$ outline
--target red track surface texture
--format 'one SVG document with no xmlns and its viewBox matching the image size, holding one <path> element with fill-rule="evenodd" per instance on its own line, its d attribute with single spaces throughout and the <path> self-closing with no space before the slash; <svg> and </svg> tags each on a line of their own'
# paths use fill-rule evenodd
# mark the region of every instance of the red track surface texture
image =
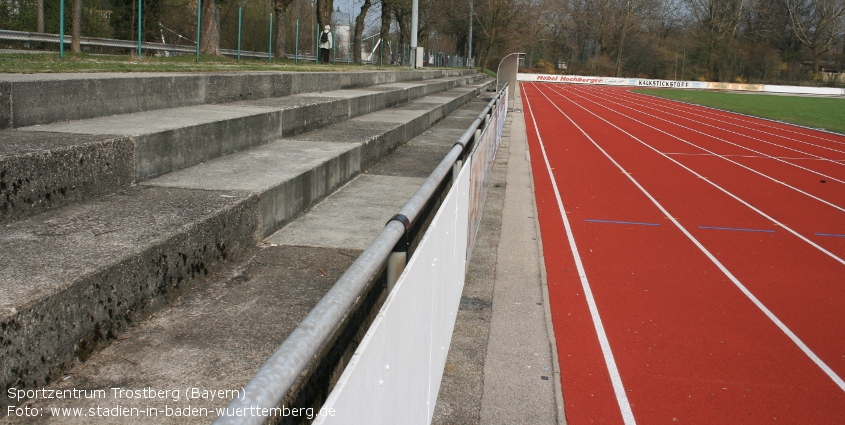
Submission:
<svg viewBox="0 0 845 425">
<path fill-rule="evenodd" d="M 645 96 L 621 88 L 524 83 L 521 87 L 532 162 L 567 420 L 570 425 L 597 423 L 643 423 L 740 424 L 763 423 L 845 424 L 845 247 L 845 137 Z"/>
</svg>

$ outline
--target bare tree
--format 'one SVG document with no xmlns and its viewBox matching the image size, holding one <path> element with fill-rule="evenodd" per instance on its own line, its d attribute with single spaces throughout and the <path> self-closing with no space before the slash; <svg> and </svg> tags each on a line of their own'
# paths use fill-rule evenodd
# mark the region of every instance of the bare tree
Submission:
<svg viewBox="0 0 845 425">
<path fill-rule="evenodd" d="M 202 27 L 203 25 L 201 44 L 201 50 L 203 53 L 220 56 L 220 8 L 215 0 L 207 0 L 203 3 L 202 18 Z"/>
<path fill-rule="evenodd" d="M 819 78 L 820 62 L 821 56 L 830 50 L 836 37 L 836 27 L 840 19 L 845 13 L 845 0 L 787 0 L 791 20 L 796 37 L 806 46 L 810 49 L 813 59 L 813 77 L 815 81 Z"/>
<path fill-rule="evenodd" d="M 366 25 L 366 17 L 367 13 L 372 6 L 372 0 L 364 0 L 359 14 L 356 18 L 355 23 L 353 43 L 354 50 L 353 59 L 355 63 L 361 63 L 361 43 L 362 35 Z"/>
<path fill-rule="evenodd" d="M 381 50 L 379 55 L 382 63 L 389 63 L 389 59 L 384 56 L 389 55 L 389 51 L 385 52 L 385 44 L 389 36 L 393 12 L 391 0 L 381 0 L 381 24 L 380 28 L 381 46 Z"/>
<path fill-rule="evenodd" d="M 37 32 L 42 33 L 45 31 L 44 26 L 44 0 L 37 0 Z"/>
<path fill-rule="evenodd" d="M 288 10 L 293 1 L 294 0 L 274 0 L 275 23 L 276 25 L 275 31 L 274 52 L 274 56 L 278 58 L 284 58 L 286 55 L 286 40 L 288 16 Z"/>
<path fill-rule="evenodd" d="M 743 0 L 684 0 L 690 14 L 696 24 L 697 28 L 688 28 L 690 32 L 702 43 L 706 57 L 706 78 L 712 81 L 721 69 L 714 69 L 722 65 L 720 57 L 729 50 L 731 44 L 736 36 L 738 28 L 745 10 L 745 4 Z"/>
<path fill-rule="evenodd" d="M 333 21 L 331 21 L 333 10 L 333 0 L 316 0 L 316 7 L 318 30 L 322 30 L 325 25 L 331 25 Z"/>
<path fill-rule="evenodd" d="M 71 52 L 76 53 L 81 53 L 80 39 L 82 15 L 83 4 L 82 0 L 74 0 L 73 6 L 71 34 L 72 38 L 71 43 Z"/>
</svg>

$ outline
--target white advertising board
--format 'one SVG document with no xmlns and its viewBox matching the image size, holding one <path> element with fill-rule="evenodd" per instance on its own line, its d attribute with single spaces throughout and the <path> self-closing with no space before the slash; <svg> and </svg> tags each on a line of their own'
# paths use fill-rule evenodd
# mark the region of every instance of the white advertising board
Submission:
<svg viewBox="0 0 845 425">
<path fill-rule="evenodd" d="M 318 417 L 314 424 L 372 425 L 415 424 L 429 424 L 432 418 L 447 357 L 465 278 L 470 181 L 470 166 L 465 166 L 432 222 L 420 244 L 321 410 L 335 414 Z"/>
<path fill-rule="evenodd" d="M 577 76 L 563 75 L 519 73 L 517 80 L 527 82 L 545 82 L 579 84 L 609 85 L 647 87 L 716 90 L 744 91 L 778 93 L 845 96 L 845 89 L 835 88 L 770 85 L 757 84 L 689 81 L 681 81 L 652 79 L 622 78 L 587 76 Z"/>
</svg>

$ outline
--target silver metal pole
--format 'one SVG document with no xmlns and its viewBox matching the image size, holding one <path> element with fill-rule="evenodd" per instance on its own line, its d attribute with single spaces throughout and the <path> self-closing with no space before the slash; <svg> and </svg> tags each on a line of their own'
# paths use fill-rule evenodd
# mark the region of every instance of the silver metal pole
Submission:
<svg viewBox="0 0 845 425">
<path fill-rule="evenodd" d="M 418 29 L 419 11 L 419 7 L 418 0 L 412 0 L 412 13 L 411 38 L 411 69 L 419 67 L 421 65 L 416 63 L 417 53 L 416 54 L 418 39 Z"/>
<path fill-rule="evenodd" d="M 468 47 L 468 52 L 467 67 L 470 68 L 472 67 L 472 49 L 473 27 L 473 13 L 474 15 L 473 8 L 473 0 L 470 0 L 469 26 Z"/>
</svg>

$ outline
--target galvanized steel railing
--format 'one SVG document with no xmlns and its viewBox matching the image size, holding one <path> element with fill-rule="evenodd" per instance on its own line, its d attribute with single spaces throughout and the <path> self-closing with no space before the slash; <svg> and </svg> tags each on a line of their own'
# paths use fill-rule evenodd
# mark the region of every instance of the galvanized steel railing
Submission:
<svg viewBox="0 0 845 425">
<path fill-rule="evenodd" d="M 253 414 L 278 407 L 302 373 L 339 324 L 369 283 L 383 267 L 392 253 L 401 252 L 407 253 L 407 232 L 450 174 L 455 177 L 465 155 L 479 138 L 481 132 L 487 125 L 507 86 L 505 85 L 464 133 L 446 156 L 413 196 L 333 286 L 266 362 L 244 388 L 244 395 L 230 403 L 226 409 L 230 416 L 221 416 L 213 422 L 218 425 L 243 424 L 263 424 L 269 417 Z M 388 270 L 388 275 L 398 278 L 404 265 L 404 261 L 391 261 L 391 266 L 399 270 Z M 389 287 L 395 282 L 388 277 Z M 239 415 L 234 412 L 253 412 Z"/>
<path fill-rule="evenodd" d="M 36 43 L 48 43 L 57 44 L 61 41 L 59 34 L 36 33 L 6 30 L 0 30 L 0 40 Z M 110 39 L 91 37 L 80 37 L 80 44 L 84 46 L 94 46 L 101 47 L 120 48 L 132 50 L 137 50 L 138 46 L 137 42 L 133 41 Z M 177 45 L 158 43 L 143 42 L 141 46 L 142 50 L 165 51 L 183 53 L 195 53 L 197 46 Z M 260 58 L 268 58 L 269 52 L 245 51 L 241 50 L 240 55 L 245 57 Z M 221 54 L 234 57 L 238 56 L 238 50 L 234 49 L 220 49 Z M 301 55 L 297 56 L 302 60 L 315 60 L 314 55 Z M 72 38 L 68 35 L 64 35 L 64 44 L 69 45 Z M 286 57 L 293 59 L 294 55 L 289 55 Z"/>
</svg>

